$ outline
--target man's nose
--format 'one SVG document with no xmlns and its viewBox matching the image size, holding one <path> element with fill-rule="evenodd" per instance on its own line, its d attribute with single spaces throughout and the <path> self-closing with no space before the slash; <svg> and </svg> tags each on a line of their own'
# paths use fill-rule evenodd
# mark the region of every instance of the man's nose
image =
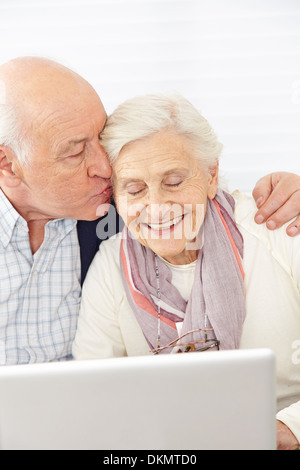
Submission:
<svg viewBox="0 0 300 470">
<path fill-rule="evenodd" d="M 88 168 L 88 173 L 89 177 L 100 177 L 104 179 L 110 179 L 112 175 L 112 169 L 107 155 L 100 143 L 98 143 L 92 147 L 92 155 L 90 155 L 90 162 Z"/>
</svg>

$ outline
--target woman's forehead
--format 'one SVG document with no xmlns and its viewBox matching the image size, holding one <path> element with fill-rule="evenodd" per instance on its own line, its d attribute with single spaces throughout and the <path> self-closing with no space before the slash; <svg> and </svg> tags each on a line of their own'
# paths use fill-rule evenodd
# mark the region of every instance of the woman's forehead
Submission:
<svg viewBox="0 0 300 470">
<path fill-rule="evenodd" d="M 184 170 L 194 167 L 197 162 L 195 156 L 195 152 L 190 142 L 181 136 L 173 140 L 159 136 L 154 136 L 143 140 L 133 142 L 122 149 L 118 157 L 114 163 L 113 168 L 116 175 L 139 172 L 149 172 L 162 174 L 179 169 Z"/>
<path fill-rule="evenodd" d="M 120 152 L 118 159 L 125 156 L 135 156 L 150 155 L 154 157 L 167 154 L 172 154 L 177 156 L 183 153 L 194 153 L 194 147 L 192 141 L 187 136 L 164 130 L 163 131 L 157 132 L 144 138 L 133 141 L 125 145 Z"/>
</svg>

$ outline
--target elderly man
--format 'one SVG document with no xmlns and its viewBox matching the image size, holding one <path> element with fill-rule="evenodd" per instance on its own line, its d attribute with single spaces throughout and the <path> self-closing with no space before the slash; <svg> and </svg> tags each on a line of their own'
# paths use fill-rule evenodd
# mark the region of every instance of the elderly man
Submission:
<svg viewBox="0 0 300 470">
<path fill-rule="evenodd" d="M 103 214 L 111 195 L 111 169 L 106 155 L 99 142 L 99 137 L 105 125 L 106 113 L 96 92 L 83 78 L 60 64 L 41 58 L 17 58 L 0 67 L 0 299 L 0 364 L 17 364 L 67 359 L 70 355 L 77 324 L 82 284 L 87 270 L 100 242 L 96 235 L 97 218 Z M 256 189 L 256 200 L 263 196 L 267 203 L 259 209 L 265 220 L 270 218 L 282 197 L 279 190 L 267 199 L 275 184 L 269 189 L 265 187 L 268 177 Z M 289 208 L 294 206 L 295 195 L 277 221 L 278 226 L 288 217 L 299 215 L 300 200 L 291 214 Z M 295 194 L 300 194 L 299 176 L 293 188 L 289 185 L 281 204 Z"/>
<path fill-rule="evenodd" d="M 72 341 L 75 334 L 82 282 L 89 264 L 96 250 L 96 232 L 94 224 L 76 224 L 76 220 L 97 220 L 97 208 L 111 199 L 111 168 L 99 141 L 99 136 L 106 122 L 106 113 L 98 96 L 92 87 L 81 77 L 60 65 L 43 59 L 23 58 L 11 61 L 0 68 L 1 97 L 0 150 L 0 233 L 0 304 L 1 308 L 0 333 L 0 364 L 9 364 L 56 360 L 70 355 Z"/>
</svg>

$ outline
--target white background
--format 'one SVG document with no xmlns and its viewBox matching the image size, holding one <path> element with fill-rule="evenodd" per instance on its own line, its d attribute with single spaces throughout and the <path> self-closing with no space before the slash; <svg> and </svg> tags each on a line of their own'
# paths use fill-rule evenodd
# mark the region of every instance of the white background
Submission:
<svg viewBox="0 0 300 470">
<path fill-rule="evenodd" d="M 251 189 L 258 177 L 271 171 L 288 170 L 300 173 L 300 0 L 52 0 L 0 0 L 0 63 L 21 55 L 40 55 L 57 60 L 72 68 L 89 80 L 100 95 L 108 113 L 124 100 L 137 94 L 173 90 L 180 92 L 193 102 L 213 126 L 224 146 L 221 168 L 228 179 L 230 188 Z"/>
</svg>

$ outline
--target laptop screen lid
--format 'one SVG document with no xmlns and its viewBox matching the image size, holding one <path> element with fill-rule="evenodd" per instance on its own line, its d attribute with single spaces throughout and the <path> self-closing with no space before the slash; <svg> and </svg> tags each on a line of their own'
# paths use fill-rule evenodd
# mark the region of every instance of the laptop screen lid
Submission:
<svg viewBox="0 0 300 470">
<path fill-rule="evenodd" d="M 8 366 L 0 368 L 0 449 L 64 449 L 145 450 L 149 449 L 180 450 L 215 449 L 276 449 L 275 417 L 276 411 L 275 386 L 275 359 L 271 350 L 241 350 L 109 359 L 89 361 L 75 361 L 19 366 Z"/>
</svg>

